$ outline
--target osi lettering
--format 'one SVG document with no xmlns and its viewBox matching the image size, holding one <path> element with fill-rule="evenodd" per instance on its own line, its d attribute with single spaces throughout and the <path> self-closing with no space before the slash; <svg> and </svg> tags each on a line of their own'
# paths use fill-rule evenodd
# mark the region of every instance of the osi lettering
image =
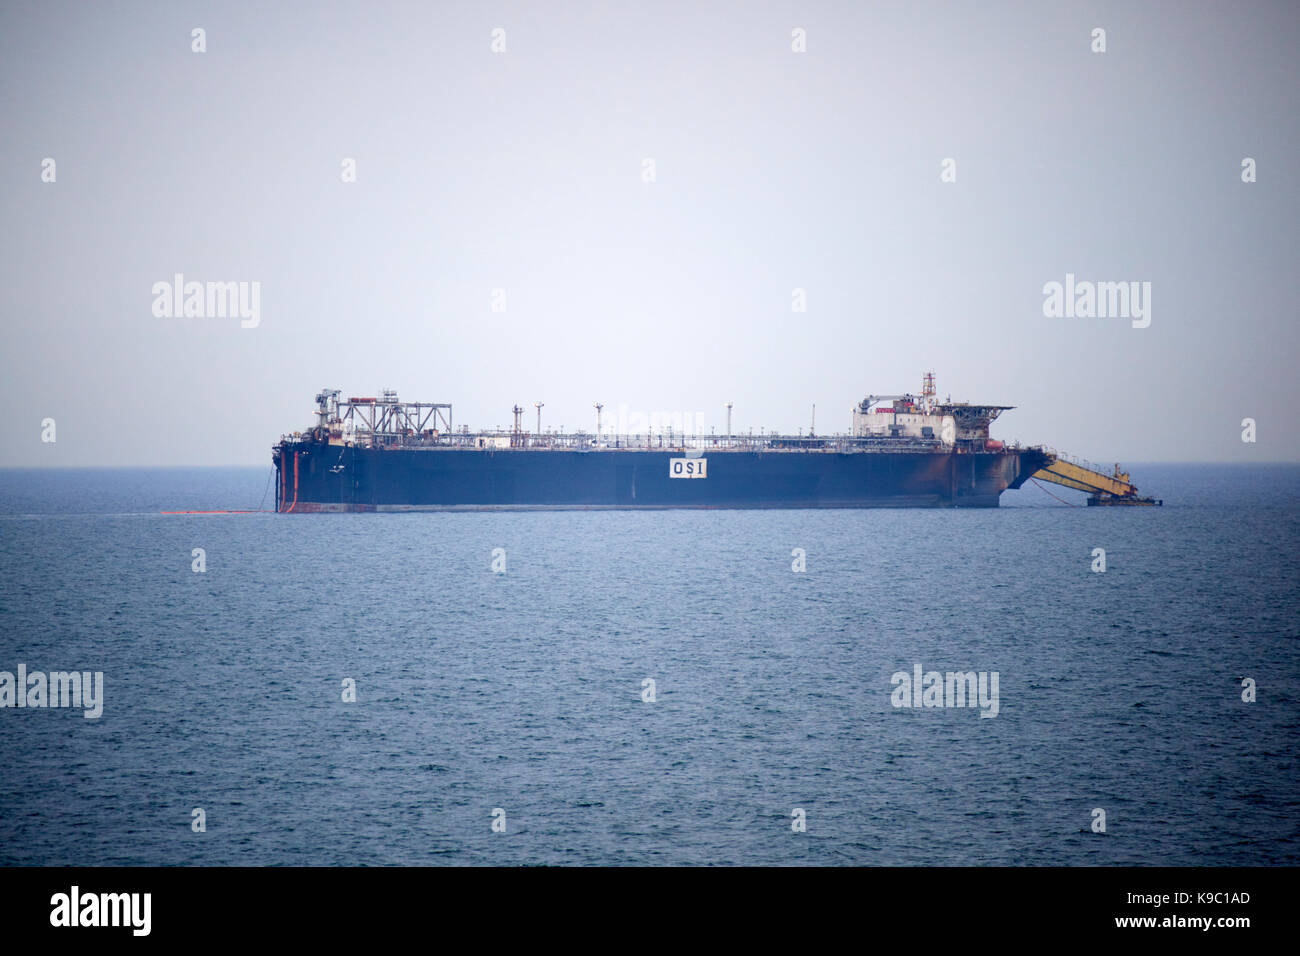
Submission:
<svg viewBox="0 0 1300 956">
<path fill-rule="evenodd" d="M 670 462 L 670 478 L 707 478 L 707 458 L 672 458 Z"/>
</svg>

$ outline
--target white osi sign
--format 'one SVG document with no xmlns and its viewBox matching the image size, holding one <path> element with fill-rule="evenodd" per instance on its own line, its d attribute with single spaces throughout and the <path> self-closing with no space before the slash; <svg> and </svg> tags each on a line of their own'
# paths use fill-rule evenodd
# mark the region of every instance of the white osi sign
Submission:
<svg viewBox="0 0 1300 956">
<path fill-rule="evenodd" d="M 707 478 L 707 458 L 675 458 L 670 460 L 670 478 Z"/>
</svg>

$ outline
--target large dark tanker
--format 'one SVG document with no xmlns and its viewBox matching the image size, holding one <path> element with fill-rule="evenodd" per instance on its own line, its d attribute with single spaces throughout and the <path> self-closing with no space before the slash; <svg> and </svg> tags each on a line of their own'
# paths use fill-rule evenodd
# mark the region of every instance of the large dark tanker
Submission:
<svg viewBox="0 0 1300 956">
<path fill-rule="evenodd" d="M 1092 492 L 1089 504 L 1144 503 L 1117 465 L 1113 477 L 1064 459 L 1039 447 L 1008 446 L 989 437 L 989 424 L 1010 407 L 935 401 L 933 376 L 927 374 L 921 396 L 869 396 L 854 409 L 851 432 L 836 436 L 724 435 L 681 434 L 670 427 L 628 435 L 597 432 L 569 434 L 527 432 L 519 426 L 523 409 L 515 405 L 512 430 L 480 433 L 452 429 L 450 404 L 400 403 L 394 393 L 341 400 L 336 389 L 317 394 L 317 422 L 310 430 L 286 436 L 272 449 L 277 473 L 277 510 L 286 513 L 374 511 L 514 509 L 996 507 L 1003 490 L 1019 488 L 1031 475 Z"/>
</svg>

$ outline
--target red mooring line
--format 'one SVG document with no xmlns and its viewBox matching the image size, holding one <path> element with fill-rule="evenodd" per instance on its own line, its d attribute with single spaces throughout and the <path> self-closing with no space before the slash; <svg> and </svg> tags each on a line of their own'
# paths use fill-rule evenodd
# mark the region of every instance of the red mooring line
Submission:
<svg viewBox="0 0 1300 956">
<path fill-rule="evenodd" d="M 1031 478 L 1045 493 L 1068 506 L 1075 507 L 1079 507 L 1080 505 L 1065 500 L 1051 492 L 1045 487 L 1040 480 L 1031 476 Z"/>
</svg>

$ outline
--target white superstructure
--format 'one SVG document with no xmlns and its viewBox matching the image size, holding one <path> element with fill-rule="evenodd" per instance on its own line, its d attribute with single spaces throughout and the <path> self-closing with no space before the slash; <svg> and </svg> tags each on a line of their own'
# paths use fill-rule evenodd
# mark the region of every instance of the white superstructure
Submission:
<svg viewBox="0 0 1300 956">
<path fill-rule="evenodd" d="M 1010 406 L 972 405 L 964 403 L 937 403 L 933 372 L 923 376 L 923 389 L 920 397 L 912 395 L 869 395 L 853 409 L 851 436 L 865 438 L 892 438 L 933 441 L 946 445 L 952 445 L 958 442 L 981 442 L 991 446 L 999 444 L 989 440 L 989 424 Z"/>
</svg>

